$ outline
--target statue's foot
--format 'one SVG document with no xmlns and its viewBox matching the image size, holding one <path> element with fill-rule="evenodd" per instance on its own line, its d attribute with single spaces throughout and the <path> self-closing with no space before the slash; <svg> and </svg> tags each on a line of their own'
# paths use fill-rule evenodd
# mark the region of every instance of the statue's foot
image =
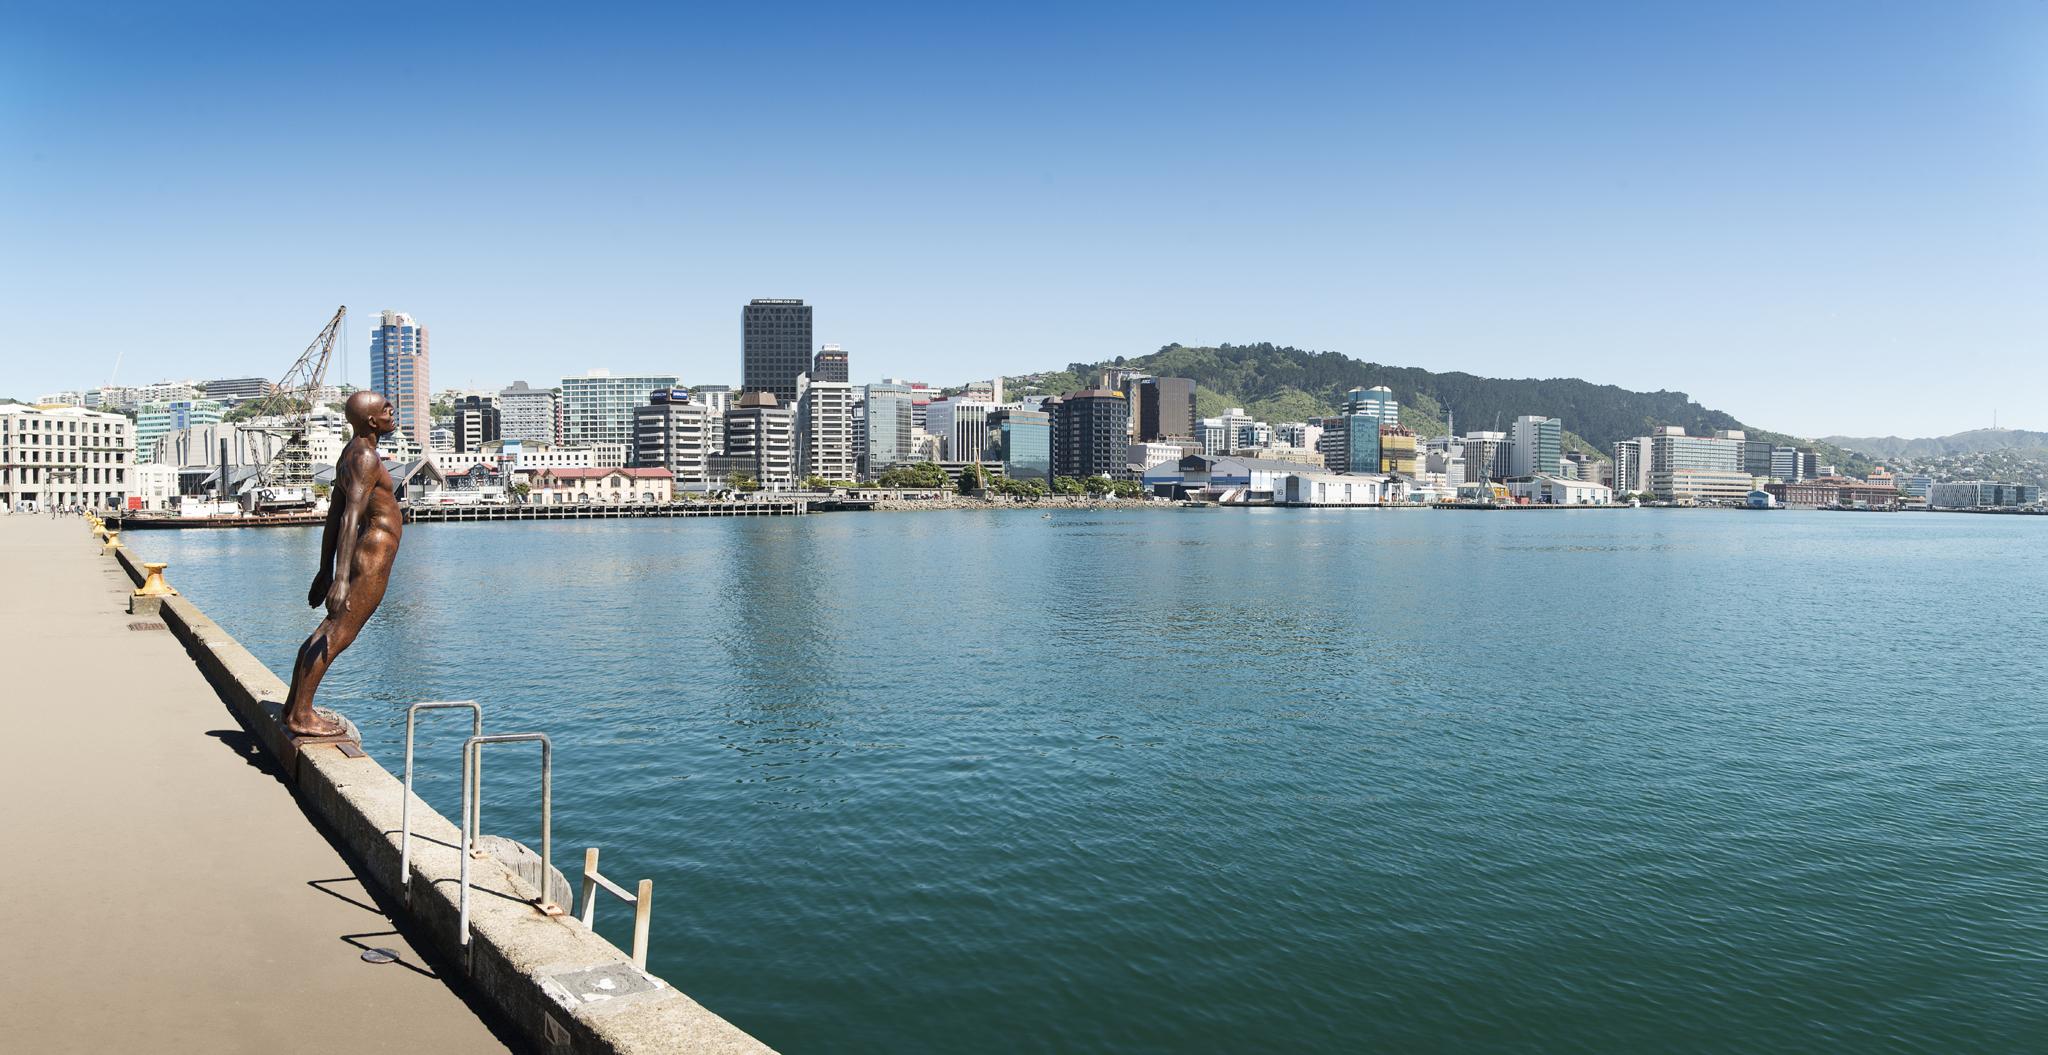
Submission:
<svg viewBox="0 0 2048 1055">
<path fill-rule="evenodd" d="M 288 731 L 297 736 L 304 737 L 324 737 L 344 735 L 348 730 L 345 724 L 330 714 L 316 709 L 311 712 L 305 720 L 298 721 L 287 718 L 284 724 Z"/>
</svg>

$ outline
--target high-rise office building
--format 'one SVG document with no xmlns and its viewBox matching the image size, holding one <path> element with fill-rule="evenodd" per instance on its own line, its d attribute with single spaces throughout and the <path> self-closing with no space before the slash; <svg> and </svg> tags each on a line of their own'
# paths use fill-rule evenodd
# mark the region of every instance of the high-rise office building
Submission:
<svg viewBox="0 0 2048 1055">
<path fill-rule="evenodd" d="M 1046 412 L 1007 408 L 998 409 L 989 414 L 990 458 L 1001 462 L 1004 477 L 1013 480 L 1034 480 L 1049 485 L 1052 477 L 1051 444 L 1051 417 Z"/>
<path fill-rule="evenodd" d="M 1466 469 L 1466 482 L 1479 483 L 1502 478 L 1512 475 L 1510 468 L 1511 459 L 1507 433 L 1496 431 L 1473 431 L 1467 433 L 1462 444 Z"/>
<path fill-rule="evenodd" d="M 562 418 L 560 393 L 555 389 L 533 389 L 522 379 L 499 393 L 500 426 L 501 438 L 560 445 L 562 438 Z"/>
<path fill-rule="evenodd" d="M 1406 427 L 1381 423 L 1379 427 L 1379 471 L 1414 476 L 1417 471 L 1417 440 L 1414 432 Z"/>
<path fill-rule="evenodd" d="M 1772 475 L 1775 446 L 1770 441 L 1744 439 L 1742 469 L 1753 477 L 1764 478 Z"/>
<path fill-rule="evenodd" d="M 1375 416 L 1383 425 L 1392 426 L 1399 425 L 1399 404 L 1388 386 L 1375 386 L 1370 388 L 1351 389 L 1346 395 L 1345 414 L 1365 414 Z"/>
<path fill-rule="evenodd" d="M 786 488 L 793 482 L 795 469 L 794 413 L 781 405 L 770 392 L 745 392 L 725 415 L 725 461 L 755 478 L 762 487 L 770 489 Z"/>
<path fill-rule="evenodd" d="M 950 397 L 932 401 L 927 408 L 926 430 L 941 439 L 942 460 L 965 462 L 981 460 L 985 455 L 989 440 L 988 414 L 998 408 L 989 402 L 961 397 Z"/>
<path fill-rule="evenodd" d="M 815 476 L 831 481 L 854 481 L 859 473 L 853 438 L 853 386 L 846 382 L 815 380 L 805 377 L 800 379 L 795 427 L 798 462 L 795 474 L 800 480 Z"/>
<path fill-rule="evenodd" d="M 810 375 L 813 380 L 829 382 L 849 382 L 849 357 L 841 347 L 835 344 L 826 344 L 818 352 L 814 358 Z"/>
<path fill-rule="evenodd" d="M 654 392 L 678 388 L 679 380 L 675 375 L 661 374 L 615 376 L 604 370 L 594 370 L 581 376 L 563 378 L 561 385 L 564 425 L 562 443 L 572 447 L 588 447 L 601 443 L 618 444 L 631 451 L 634 441 L 634 409 L 648 404 Z"/>
<path fill-rule="evenodd" d="M 1131 386 L 1136 426 L 1136 438 L 1139 442 L 1168 441 L 1191 442 L 1197 438 L 1196 387 L 1192 379 L 1169 377 L 1138 378 Z"/>
<path fill-rule="evenodd" d="M 481 450 L 483 444 L 502 438 L 502 412 L 496 396 L 481 394 L 471 394 L 459 398 L 452 404 L 452 446 L 455 453 L 473 453 Z"/>
<path fill-rule="evenodd" d="M 1122 393 L 1111 389 L 1093 389 L 1069 394 L 1049 404 L 1052 434 L 1051 453 L 1055 475 L 1081 479 L 1094 476 L 1121 477 L 1128 472 L 1129 405 Z"/>
<path fill-rule="evenodd" d="M 1562 451 L 1560 419 L 1524 414 L 1516 418 L 1511 424 L 1508 436 L 1511 454 L 1508 475 L 1518 477 L 1540 475 L 1559 476 Z"/>
<path fill-rule="evenodd" d="M 1649 438 L 1651 490 L 1662 500 L 1683 502 L 1714 501 L 1743 502 L 1753 485 L 1753 480 L 1742 468 L 1744 436 L 1741 432 L 1725 433 L 1711 437 L 1689 437 L 1681 426 L 1657 428 Z"/>
<path fill-rule="evenodd" d="M 385 309 L 371 335 L 371 389 L 385 397 L 394 409 L 398 427 L 422 449 L 429 448 L 433 423 L 430 406 L 430 390 L 428 330 L 407 313 Z M 220 398 L 208 384 L 209 398 Z"/>
<path fill-rule="evenodd" d="M 1649 437 L 1641 437 L 1616 442 L 1614 453 L 1614 473 L 1612 486 L 1616 492 L 1638 494 L 1652 491 L 1650 472 L 1652 443 Z"/>
<path fill-rule="evenodd" d="M 865 386 L 863 397 L 866 440 L 863 455 L 863 471 L 870 479 L 889 469 L 911 462 L 914 425 L 912 406 L 912 391 L 908 385 L 884 382 Z"/>
<path fill-rule="evenodd" d="M 651 393 L 649 404 L 634 409 L 635 436 L 630 465 L 637 467 L 664 467 L 674 475 L 676 487 L 701 489 L 709 483 L 709 458 L 712 452 L 709 442 L 711 410 L 704 405 L 693 401 L 685 390 L 669 389 Z"/>
<path fill-rule="evenodd" d="M 776 397 L 778 406 L 792 407 L 797 397 L 797 378 L 812 368 L 813 310 L 799 299 L 755 299 L 743 308 L 742 326 L 743 350 L 742 392 L 769 392 Z"/>
</svg>

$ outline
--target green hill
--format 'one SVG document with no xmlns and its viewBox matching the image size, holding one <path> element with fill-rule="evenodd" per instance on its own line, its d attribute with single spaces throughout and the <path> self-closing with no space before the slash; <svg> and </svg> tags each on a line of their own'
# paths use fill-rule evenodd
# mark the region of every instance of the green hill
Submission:
<svg viewBox="0 0 2048 1055">
<path fill-rule="evenodd" d="M 1723 429 L 1744 429 L 1752 438 L 1816 447 L 1822 459 L 1850 471 L 1867 471 L 1870 459 L 1835 447 L 1747 426 L 1730 414 L 1701 406 L 1682 391 L 1637 392 L 1573 378 L 1501 379 L 1365 362 L 1334 352 L 1316 352 L 1264 343 L 1210 347 L 1168 345 L 1149 355 L 1094 364 L 1072 363 L 1067 369 L 1016 379 L 1015 390 L 1054 392 L 1088 386 L 1103 368 L 1118 367 L 1193 379 L 1198 385 L 1198 412 L 1210 417 L 1234 405 L 1261 419 L 1276 422 L 1337 413 L 1347 390 L 1385 384 L 1402 404 L 1402 422 L 1424 436 L 1444 434 L 1448 415 L 1455 413 L 1458 431 L 1502 428 L 1522 413 L 1559 417 L 1567 433 L 1566 445 L 1610 456 L 1616 441 L 1642 435 L 1658 425 L 1680 425 L 1695 436 Z"/>
<path fill-rule="evenodd" d="M 1880 458 L 1905 458 L 1924 459 L 2009 451 L 2033 458 L 2048 458 L 2048 432 L 2013 429 L 1977 429 L 1939 437 L 1908 439 L 1894 436 L 1867 438 L 1836 436 L 1825 437 L 1828 442 Z"/>
</svg>

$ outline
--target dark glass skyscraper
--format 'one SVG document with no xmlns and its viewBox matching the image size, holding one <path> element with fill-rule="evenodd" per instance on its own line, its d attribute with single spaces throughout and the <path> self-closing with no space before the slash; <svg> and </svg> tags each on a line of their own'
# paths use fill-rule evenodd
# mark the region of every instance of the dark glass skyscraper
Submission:
<svg viewBox="0 0 2048 1055">
<path fill-rule="evenodd" d="M 1099 475 L 1116 479 L 1127 475 L 1129 406 L 1123 393 L 1113 390 L 1098 389 L 1073 393 L 1049 404 L 1053 469 L 1055 475 L 1081 479 Z"/>
<path fill-rule="evenodd" d="M 1152 377 L 1139 380 L 1134 388 L 1137 405 L 1137 440 L 1144 442 L 1159 440 L 1174 440 L 1191 441 L 1196 435 L 1196 400 L 1195 381 L 1186 378 Z"/>
<path fill-rule="evenodd" d="M 743 392 L 767 392 L 776 396 L 778 404 L 785 407 L 794 405 L 797 398 L 797 378 L 812 368 L 812 309 L 800 299 L 755 299 L 743 308 Z"/>
</svg>

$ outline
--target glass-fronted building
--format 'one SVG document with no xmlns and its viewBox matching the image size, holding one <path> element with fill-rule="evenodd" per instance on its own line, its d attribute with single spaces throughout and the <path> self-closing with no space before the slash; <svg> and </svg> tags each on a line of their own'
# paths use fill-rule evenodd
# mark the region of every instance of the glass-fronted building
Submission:
<svg viewBox="0 0 2048 1055">
<path fill-rule="evenodd" d="M 424 450 L 430 447 L 431 425 L 428 331 L 406 312 L 386 310 L 381 313 L 379 323 L 371 332 L 371 388 L 389 400 L 394 410 L 399 428 Z"/>
<path fill-rule="evenodd" d="M 913 420 L 912 389 L 907 385 L 886 382 L 866 385 L 863 396 L 865 407 L 865 446 L 863 471 L 870 479 L 893 467 L 907 463 L 911 456 Z"/>
<path fill-rule="evenodd" d="M 217 424 L 223 420 L 224 406 L 220 401 L 209 399 L 195 399 L 143 404 L 138 410 L 136 421 L 136 464 L 145 464 L 155 462 L 154 449 L 157 439 L 169 432 L 198 425 Z"/>
<path fill-rule="evenodd" d="M 635 443 L 634 411 L 650 403 L 654 393 L 680 387 L 679 378 L 673 374 L 615 376 L 604 370 L 595 370 L 581 376 L 563 378 L 560 388 L 563 420 L 562 443 L 570 447 L 589 447 L 600 443 L 620 445 L 630 451 Z"/>
<path fill-rule="evenodd" d="M 1046 412 L 1005 408 L 989 414 L 989 428 L 991 439 L 991 455 L 1002 463 L 1002 471 L 1005 478 L 1019 480 L 1028 479 L 1050 484 L 1052 476 L 1051 435 L 1051 418 Z"/>
<path fill-rule="evenodd" d="M 743 307 L 742 331 L 743 343 L 742 392 L 768 392 L 776 396 L 779 406 L 793 407 L 798 397 L 797 378 L 813 368 L 813 310 L 800 299 L 755 299 Z"/>
</svg>

